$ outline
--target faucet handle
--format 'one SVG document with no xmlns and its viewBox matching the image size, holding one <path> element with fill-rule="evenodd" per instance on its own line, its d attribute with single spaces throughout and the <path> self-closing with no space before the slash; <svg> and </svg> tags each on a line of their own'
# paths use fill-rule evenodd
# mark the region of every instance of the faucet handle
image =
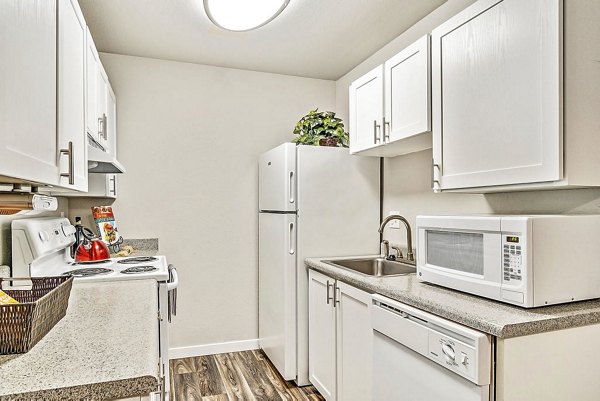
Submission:
<svg viewBox="0 0 600 401">
<path fill-rule="evenodd" d="M 403 254 L 399 247 L 395 246 L 392 246 L 391 249 L 396 251 L 396 259 L 401 259 L 403 258 Z"/>
<path fill-rule="evenodd" d="M 383 250 L 380 249 L 381 252 L 383 256 L 383 257 L 387 259 L 389 256 L 389 249 L 390 251 L 389 241 L 387 240 L 383 240 L 381 243 L 381 244 L 380 248 L 383 248 Z"/>
</svg>

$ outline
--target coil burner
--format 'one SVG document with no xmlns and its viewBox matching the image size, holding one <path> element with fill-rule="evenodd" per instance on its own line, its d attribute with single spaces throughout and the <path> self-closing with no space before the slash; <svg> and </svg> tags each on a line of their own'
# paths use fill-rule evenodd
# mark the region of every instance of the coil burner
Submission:
<svg viewBox="0 0 600 401">
<path fill-rule="evenodd" d="M 123 274 L 137 274 L 151 272 L 158 270 L 158 268 L 151 266 L 132 266 L 120 272 Z"/>
<path fill-rule="evenodd" d="M 102 268 L 84 268 L 80 269 L 77 269 L 65 272 L 63 275 L 72 275 L 76 277 L 86 277 L 107 274 L 111 273 L 114 271 L 112 269 Z"/>
<path fill-rule="evenodd" d="M 120 260 L 116 263 L 125 264 L 132 264 L 147 263 L 157 261 L 158 259 L 154 257 L 131 257 L 133 258 L 122 259 L 124 260 Z"/>
</svg>

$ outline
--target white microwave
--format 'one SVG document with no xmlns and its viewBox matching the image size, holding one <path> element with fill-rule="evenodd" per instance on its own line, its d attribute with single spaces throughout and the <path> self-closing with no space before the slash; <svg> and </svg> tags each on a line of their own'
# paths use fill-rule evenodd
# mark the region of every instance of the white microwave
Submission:
<svg viewBox="0 0 600 401">
<path fill-rule="evenodd" d="M 491 215 L 487 216 L 417 216 L 417 278 L 423 281 L 503 302 L 529 308 L 596 298 L 600 298 L 600 215 L 561 215 L 505 216 Z"/>
</svg>

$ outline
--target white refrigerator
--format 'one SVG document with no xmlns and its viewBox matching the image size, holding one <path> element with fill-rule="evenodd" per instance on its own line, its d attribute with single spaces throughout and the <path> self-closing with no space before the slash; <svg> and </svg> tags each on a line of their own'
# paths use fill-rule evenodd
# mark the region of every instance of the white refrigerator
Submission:
<svg viewBox="0 0 600 401">
<path fill-rule="evenodd" d="M 263 154 L 259 161 L 259 344 L 285 380 L 295 380 L 298 385 L 310 385 L 308 378 L 308 273 L 303 260 L 308 257 L 349 256 L 379 253 L 380 184 L 379 179 L 379 158 L 350 156 L 347 148 L 308 146 L 285 143 Z"/>
</svg>

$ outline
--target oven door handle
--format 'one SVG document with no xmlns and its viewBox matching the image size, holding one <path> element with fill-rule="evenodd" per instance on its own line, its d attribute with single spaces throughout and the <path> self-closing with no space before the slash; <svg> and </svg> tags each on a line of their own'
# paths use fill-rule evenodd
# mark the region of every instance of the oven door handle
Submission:
<svg viewBox="0 0 600 401">
<path fill-rule="evenodd" d="M 170 291 L 176 289 L 178 286 L 178 282 L 179 282 L 176 268 L 173 265 L 169 265 L 168 269 L 169 273 L 169 279 L 167 283 L 167 290 Z"/>
<path fill-rule="evenodd" d="M 168 322 L 171 323 L 172 316 L 176 316 L 177 310 L 177 299 L 178 275 L 176 270 L 173 265 L 169 265 L 168 268 L 169 275 L 169 279 L 166 285 L 167 292 L 168 306 Z"/>
</svg>

